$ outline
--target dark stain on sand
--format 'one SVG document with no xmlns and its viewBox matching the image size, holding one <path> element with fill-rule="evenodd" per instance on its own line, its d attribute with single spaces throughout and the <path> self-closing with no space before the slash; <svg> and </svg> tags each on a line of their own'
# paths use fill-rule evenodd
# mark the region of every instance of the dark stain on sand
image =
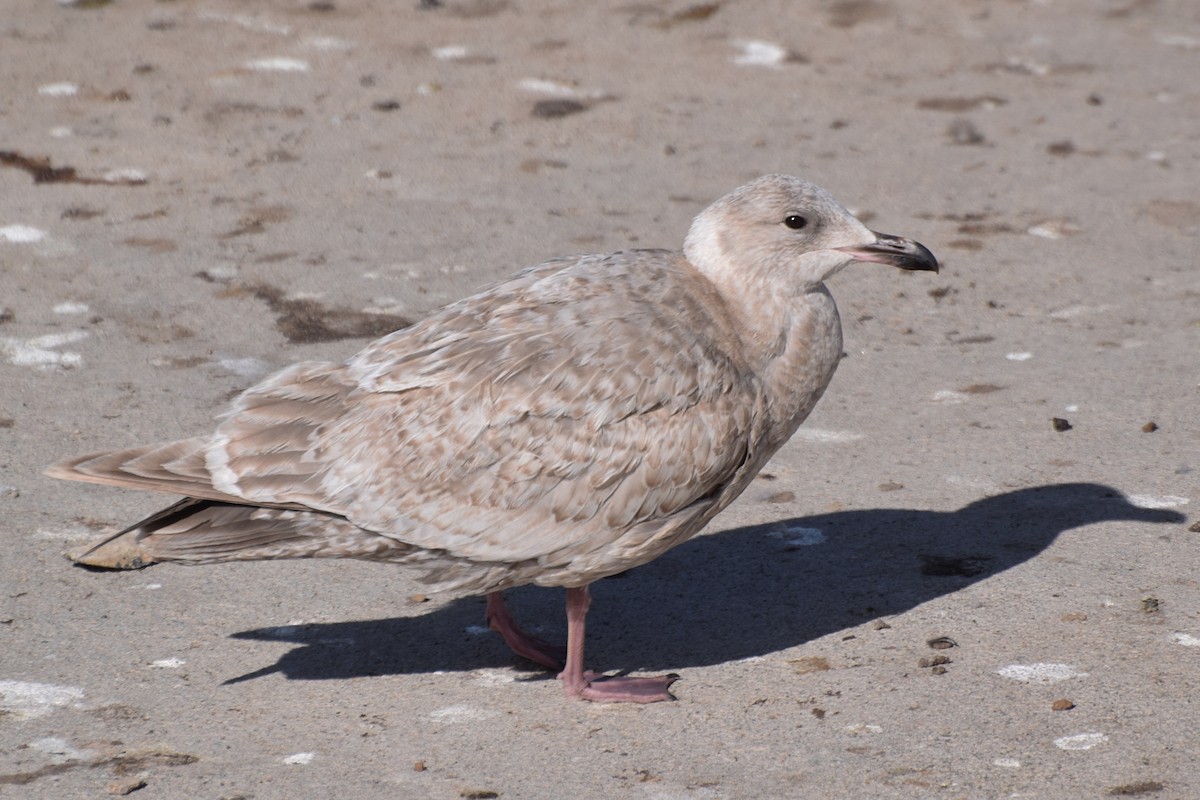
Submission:
<svg viewBox="0 0 1200 800">
<path fill-rule="evenodd" d="M 88 185 L 137 186 L 146 185 L 146 179 L 118 177 L 112 179 L 81 177 L 75 167 L 67 166 L 54 167 L 49 157 L 40 156 L 30 157 L 15 151 L 0 151 L 0 165 L 24 170 L 32 176 L 34 184 L 61 183 L 71 183 Z"/>
<path fill-rule="evenodd" d="M 287 298 L 283 289 L 264 283 L 236 283 L 230 285 L 217 296 L 223 297 L 251 296 L 264 302 L 276 315 L 275 326 L 292 344 L 306 344 L 354 338 L 375 338 L 412 325 L 412 321 L 399 315 L 363 312 L 340 306 L 326 306 L 315 300 Z M 213 280 L 205 274 L 201 273 L 202 279 Z"/>
</svg>

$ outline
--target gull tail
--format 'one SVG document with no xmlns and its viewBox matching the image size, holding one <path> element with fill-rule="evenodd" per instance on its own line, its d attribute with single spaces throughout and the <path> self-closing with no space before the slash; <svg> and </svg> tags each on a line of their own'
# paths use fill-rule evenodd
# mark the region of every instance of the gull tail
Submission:
<svg viewBox="0 0 1200 800">
<path fill-rule="evenodd" d="M 77 565 L 103 569 L 139 569 L 160 562 L 204 564 L 234 561 L 324 557 L 357 558 L 403 562 L 413 551 L 412 546 L 360 528 L 342 517 L 317 511 L 241 505 L 203 499 L 187 498 L 115 534 L 101 539 L 67 554 Z"/>
</svg>

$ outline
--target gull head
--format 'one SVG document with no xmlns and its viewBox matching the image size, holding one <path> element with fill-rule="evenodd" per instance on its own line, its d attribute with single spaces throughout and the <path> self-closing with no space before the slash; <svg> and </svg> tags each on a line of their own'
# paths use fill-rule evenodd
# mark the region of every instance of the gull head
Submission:
<svg viewBox="0 0 1200 800">
<path fill-rule="evenodd" d="M 690 263 L 719 285 L 754 282 L 784 293 L 809 292 L 853 261 L 871 261 L 909 270 L 938 270 L 938 263 L 930 251 L 915 241 L 869 230 L 824 189 L 803 179 L 784 175 L 766 175 L 738 188 L 711 204 L 695 218 L 685 241 L 684 254 Z"/>
</svg>

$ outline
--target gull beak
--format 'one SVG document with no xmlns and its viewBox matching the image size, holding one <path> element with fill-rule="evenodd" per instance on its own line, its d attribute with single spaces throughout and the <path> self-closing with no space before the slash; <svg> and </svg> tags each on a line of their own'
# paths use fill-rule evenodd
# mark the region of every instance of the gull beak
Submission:
<svg viewBox="0 0 1200 800">
<path fill-rule="evenodd" d="M 837 248 L 837 250 L 849 254 L 859 261 L 887 264 L 906 270 L 914 270 L 938 272 L 939 266 L 935 256 L 924 246 L 913 240 L 872 231 L 876 237 L 876 241 L 868 244 Z"/>
</svg>

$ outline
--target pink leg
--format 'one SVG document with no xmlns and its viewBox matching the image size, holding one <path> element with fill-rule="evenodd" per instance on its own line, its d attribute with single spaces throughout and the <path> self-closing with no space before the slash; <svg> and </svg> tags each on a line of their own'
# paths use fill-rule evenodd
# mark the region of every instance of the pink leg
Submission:
<svg viewBox="0 0 1200 800">
<path fill-rule="evenodd" d="M 590 594 L 586 587 L 567 589 L 568 643 L 566 665 L 559 677 L 568 696 L 598 702 L 619 702 L 648 703 L 675 699 L 668 691 L 672 683 L 679 678 L 675 674 L 646 678 L 620 677 L 605 678 L 595 673 L 584 670 L 585 619 L 590 603 Z"/>
<path fill-rule="evenodd" d="M 508 608 L 501 592 L 492 592 L 487 595 L 486 619 L 490 628 L 499 633 L 514 653 L 523 658 L 555 671 L 562 670 L 567 652 L 564 647 L 550 644 L 525 632 L 517 623 Z"/>
</svg>

